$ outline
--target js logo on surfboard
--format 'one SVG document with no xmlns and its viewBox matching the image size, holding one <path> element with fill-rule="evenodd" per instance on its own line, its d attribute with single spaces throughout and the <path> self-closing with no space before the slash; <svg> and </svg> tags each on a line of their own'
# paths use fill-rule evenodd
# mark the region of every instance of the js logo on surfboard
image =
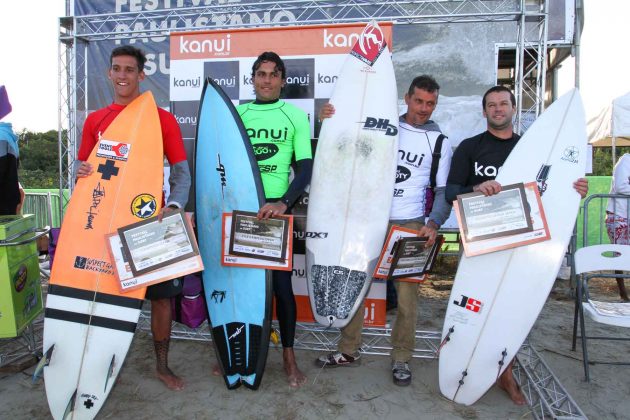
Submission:
<svg viewBox="0 0 630 420">
<path fill-rule="evenodd" d="M 453 303 L 456 305 L 476 313 L 480 313 L 483 305 L 481 301 L 462 295 L 459 301 L 454 300 Z"/>
<path fill-rule="evenodd" d="M 157 207 L 155 197 L 149 194 L 144 193 L 136 196 L 132 201 L 131 206 L 131 210 L 132 214 L 139 218 L 144 219 L 148 218 L 154 215 L 156 211 Z"/>
<path fill-rule="evenodd" d="M 127 161 L 130 148 L 130 144 L 101 139 L 97 149 L 96 156 L 98 157 L 117 160 L 123 161 Z"/>
<path fill-rule="evenodd" d="M 379 131 L 383 131 L 386 135 L 391 136 L 395 136 L 398 132 L 397 126 L 390 124 L 389 119 L 376 118 L 372 117 L 367 117 L 364 123 L 363 128 L 367 130 Z"/>
</svg>

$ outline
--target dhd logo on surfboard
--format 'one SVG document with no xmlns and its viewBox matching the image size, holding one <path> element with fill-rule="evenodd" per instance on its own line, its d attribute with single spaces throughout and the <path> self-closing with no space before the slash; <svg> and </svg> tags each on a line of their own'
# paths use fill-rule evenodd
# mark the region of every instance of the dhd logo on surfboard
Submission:
<svg viewBox="0 0 630 420">
<path fill-rule="evenodd" d="M 386 135 L 391 136 L 395 136 L 398 132 L 398 127 L 390 123 L 389 119 L 376 118 L 372 117 L 367 117 L 364 123 L 363 129 L 377 131 L 383 131 Z"/>
</svg>

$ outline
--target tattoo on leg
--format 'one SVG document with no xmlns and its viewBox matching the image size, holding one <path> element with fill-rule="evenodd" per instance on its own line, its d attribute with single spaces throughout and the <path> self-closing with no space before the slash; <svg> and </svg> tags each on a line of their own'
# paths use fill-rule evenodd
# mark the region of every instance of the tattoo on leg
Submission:
<svg viewBox="0 0 630 420">
<path fill-rule="evenodd" d="M 168 363 L 168 354 L 170 342 L 169 338 L 159 341 L 154 340 L 154 345 L 156 356 L 156 365 L 158 372 L 169 372 Z"/>
</svg>

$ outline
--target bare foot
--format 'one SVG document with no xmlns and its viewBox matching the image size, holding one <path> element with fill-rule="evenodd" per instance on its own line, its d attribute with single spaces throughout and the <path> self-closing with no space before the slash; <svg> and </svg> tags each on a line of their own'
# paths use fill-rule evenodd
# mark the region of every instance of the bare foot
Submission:
<svg viewBox="0 0 630 420">
<path fill-rule="evenodd" d="M 525 397 L 515 379 L 512 373 L 512 368 L 513 360 L 501 375 L 497 381 L 497 385 L 507 393 L 513 402 L 517 405 L 523 405 L 527 404 Z"/>
<path fill-rule="evenodd" d="M 222 376 L 222 372 L 220 367 L 218 363 L 214 363 L 216 364 L 213 364 L 212 373 L 213 376 Z"/>
<path fill-rule="evenodd" d="M 174 374 L 168 367 L 157 370 L 157 376 L 168 388 L 172 390 L 179 391 L 184 389 L 184 383 L 182 379 Z"/>
<path fill-rule="evenodd" d="M 294 353 L 293 348 L 283 348 L 283 363 L 285 372 L 287 376 L 287 379 L 291 388 L 298 388 L 306 383 L 307 377 L 302 373 L 298 367 L 296 362 Z"/>
</svg>

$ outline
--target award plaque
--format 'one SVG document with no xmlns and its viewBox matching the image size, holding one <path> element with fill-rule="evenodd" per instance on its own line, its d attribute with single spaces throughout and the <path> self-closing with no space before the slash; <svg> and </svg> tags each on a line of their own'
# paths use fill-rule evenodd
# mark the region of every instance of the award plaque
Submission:
<svg viewBox="0 0 630 420">
<path fill-rule="evenodd" d="M 229 253 L 230 244 L 232 235 L 232 227 L 233 213 L 223 213 L 222 222 L 221 265 L 228 266 L 255 268 L 261 268 L 273 270 L 292 271 L 293 267 L 293 234 L 288 234 L 288 244 L 284 261 L 273 261 L 266 259 L 260 259 L 256 256 L 246 256 L 236 255 Z M 288 221 L 288 231 L 293 232 L 293 215 L 281 216 Z"/>
<path fill-rule="evenodd" d="M 274 217 L 267 219 L 258 219 L 256 213 L 240 211 L 235 210 L 232 217 L 231 234 L 229 246 L 229 254 L 284 263 L 286 257 L 289 239 L 289 227 L 290 221 L 287 216 Z"/>
<path fill-rule="evenodd" d="M 201 271 L 204 267 L 200 256 L 199 255 L 183 260 L 174 263 L 147 273 L 138 276 L 134 276 L 124 253 L 122 243 L 120 237 L 117 233 L 113 233 L 106 236 L 111 259 L 118 279 L 120 283 L 120 291 L 123 293 L 140 288 L 166 281 L 192 273 Z"/>
<path fill-rule="evenodd" d="M 496 196 L 478 198 L 480 193 L 466 194 L 458 197 L 454 210 L 460 227 L 461 239 L 465 255 L 469 257 L 544 241 L 551 238 L 538 188 L 535 182 L 530 183 L 505 186 L 501 188 L 508 191 L 506 200 L 501 200 L 498 205 L 486 199 Z M 526 204 L 522 204 L 519 191 L 522 184 Z M 466 197 L 473 197 L 469 202 Z M 468 210 L 468 217 L 464 214 Z"/>
<path fill-rule="evenodd" d="M 190 225 L 183 210 L 167 213 L 160 222 L 156 216 L 118 229 L 118 233 L 123 247 L 123 251 L 133 273 L 134 277 L 198 255 L 199 251 Z"/>
<path fill-rule="evenodd" d="M 428 237 L 405 237 L 398 240 L 395 246 L 394 255 L 388 275 L 388 279 L 398 279 L 422 276 L 431 270 L 439 250 L 443 242 L 443 236 L 439 235 L 437 236 L 434 244 L 430 248 L 426 248 Z"/>
<path fill-rule="evenodd" d="M 497 194 L 486 196 L 482 193 L 476 192 L 458 196 L 456 204 L 461 218 L 461 227 L 466 241 L 470 242 L 483 240 L 529 232 L 533 230 L 530 212 L 523 183 L 502 186 L 502 190 Z"/>
</svg>

